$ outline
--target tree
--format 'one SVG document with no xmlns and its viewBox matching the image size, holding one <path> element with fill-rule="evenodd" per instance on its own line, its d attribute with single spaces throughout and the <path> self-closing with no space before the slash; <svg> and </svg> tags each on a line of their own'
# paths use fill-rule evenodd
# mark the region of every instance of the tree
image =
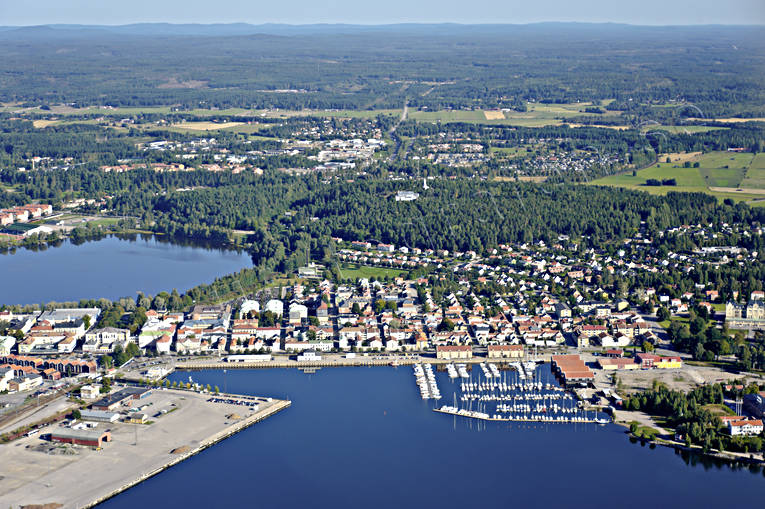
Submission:
<svg viewBox="0 0 765 509">
<path fill-rule="evenodd" d="M 214 392 L 217 396 L 220 392 L 219 387 L 216 385 L 214 388 Z"/>
<path fill-rule="evenodd" d="M 695 335 L 699 334 L 705 331 L 707 327 L 707 323 L 705 319 L 699 316 L 697 316 L 691 320 L 690 325 L 690 332 Z"/>
<path fill-rule="evenodd" d="M 85 330 L 89 330 L 91 325 L 91 319 L 90 315 L 87 315 L 87 314 L 83 316 L 83 325 L 84 323 Z"/>
<path fill-rule="evenodd" d="M 671 316 L 670 312 L 667 308 L 666 306 L 661 306 L 657 311 L 657 320 L 660 321 L 667 321 L 669 320 Z"/>
<path fill-rule="evenodd" d="M 453 322 L 446 318 L 444 318 L 439 324 L 436 329 L 440 332 L 449 331 L 453 331 L 455 326 Z"/>
<path fill-rule="evenodd" d="M 81 411 L 78 409 L 74 409 L 71 413 L 72 418 L 77 420 L 82 418 Z"/>
<path fill-rule="evenodd" d="M 125 352 L 128 356 L 128 360 L 131 358 L 142 355 L 141 354 L 141 352 L 136 343 L 130 342 L 129 342 L 125 348 Z"/>
<path fill-rule="evenodd" d="M 107 355 L 103 355 L 100 359 L 100 362 L 103 368 L 108 370 L 109 368 L 110 370 L 113 365 L 113 360 L 111 356 Z"/>
</svg>

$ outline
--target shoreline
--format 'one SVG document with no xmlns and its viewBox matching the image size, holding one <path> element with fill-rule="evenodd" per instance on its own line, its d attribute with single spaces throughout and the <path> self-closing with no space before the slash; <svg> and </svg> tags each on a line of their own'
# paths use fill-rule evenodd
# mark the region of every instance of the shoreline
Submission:
<svg viewBox="0 0 765 509">
<path fill-rule="evenodd" d="M 696 454 L 702 457 L 707 457 L 730 464 L 730 463 L 743 462 L 756 465 L 765 465 L 765 456 L 762 460 L 749 456 L 753 453 L 739 453 L 714 451 L 704 452 L 700 446 L 693 446 L 689 447 L 682 443 L 673 440 L 661 439 L 649 439 L 633 435 L 629 430 L 629 422 L 612 420 L 613 424 L 626 428 L 625 435 L 631 440 L 639 441 L 651 445 L 656 445 Z"/>
</svg>

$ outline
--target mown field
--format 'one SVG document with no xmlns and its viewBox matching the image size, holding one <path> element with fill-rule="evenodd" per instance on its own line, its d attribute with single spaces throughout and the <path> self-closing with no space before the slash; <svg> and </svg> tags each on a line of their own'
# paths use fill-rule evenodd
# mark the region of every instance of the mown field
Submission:
<svg viewBox="0 0 765 509">
<path fill-rule="evenodd" d="M 378 279 L 393 278 L 406 274 L 407 271 L 398 269 L 378 267 L 354 264 L 340 264 L 339 268 L 342 278 L 356 280 L 360 278 L 374 278 Z"/>
</svg>

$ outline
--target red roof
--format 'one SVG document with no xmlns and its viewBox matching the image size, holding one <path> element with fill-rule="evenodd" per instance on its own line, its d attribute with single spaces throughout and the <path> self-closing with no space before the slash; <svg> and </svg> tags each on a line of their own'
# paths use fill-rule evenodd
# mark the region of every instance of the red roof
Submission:
<svg viewBox="0 0 765 509">
<path fill-rule="evenodd" d="M 471 346 L 467 345 L 440 345 L 438 346 L 437 347 L 437 351 L 470 351 L 472 350 Z"/>
<path fill-rule="evenodd" d="M 488 345 L 488 351 L 523 351 L 523 345 L 512 345 L 502 344 L 500 345 Z"/>
</svg>

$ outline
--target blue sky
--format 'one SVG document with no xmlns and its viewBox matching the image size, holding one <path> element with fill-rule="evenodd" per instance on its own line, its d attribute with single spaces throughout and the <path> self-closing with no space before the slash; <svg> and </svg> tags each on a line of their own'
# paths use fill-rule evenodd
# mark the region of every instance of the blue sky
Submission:
<svg viewBox="0 0 765 509">
<path fill-rule="evenodd" d="M 614 22 L 637 24 L 765 24 L 765 0 L 483 0 L 386 0 L 379 2 L 360 0 L 124 0 L 0 0 L 0 25 L 32 25 L 54 23 L 105 24 L 115 25 L 139 22 L 206 23 L 230 22 L 306 24 L 311 23 L 346 23 L 369 24 L 447 22 L 470 23 L 525 23 L 549 21 Z"/>
</svg>

